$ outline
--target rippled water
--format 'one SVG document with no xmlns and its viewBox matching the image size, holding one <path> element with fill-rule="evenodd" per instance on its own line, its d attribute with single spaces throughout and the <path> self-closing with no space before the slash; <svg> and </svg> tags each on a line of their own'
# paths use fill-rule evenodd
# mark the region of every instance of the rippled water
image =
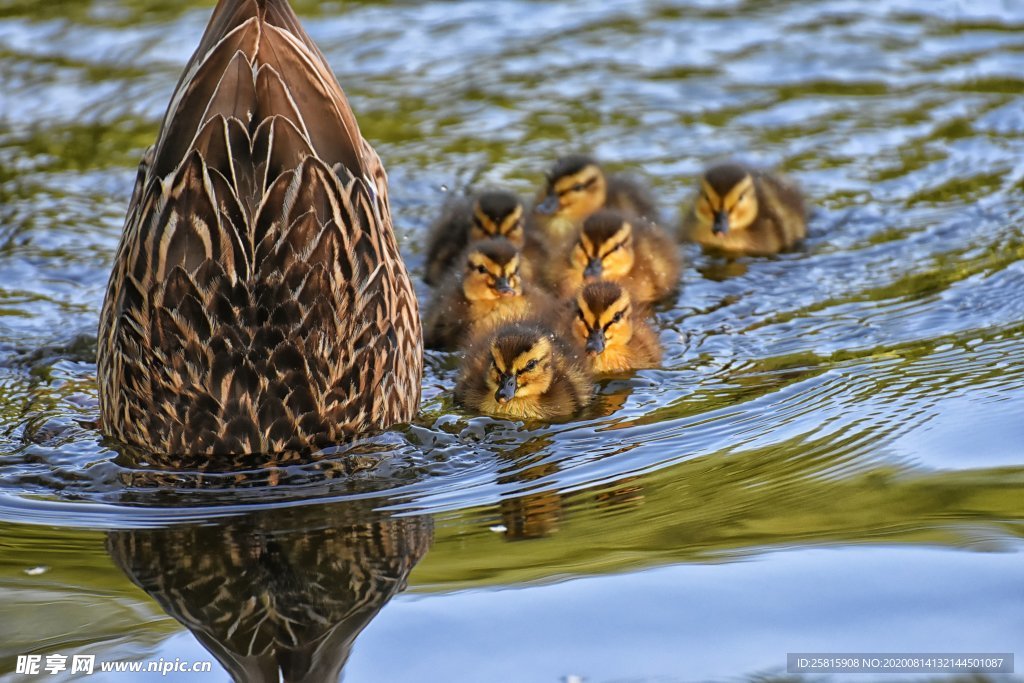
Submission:
<svg viewBox="0 0 1024 683">
<path fill-rule="evenodd" d="M 88 425 L 97 415 L 94 360 L 98 312 L 140 153 L 154 137 L 172 88 L 206 23 L 210 3 L 0 1 L 0 672 L 13 671 L 17 654 L 95 654 L 102 660 L 211 659 L 201 642 L 228 660 L 252 645 L 246 609 L 270 603 L 281 617 L 281 640 L 302 643 L 288 662 L 292 674 L 330 680 L 344 663 L 347 681 L 414 680 L 734 680 L 783 673 L 787 651 L 1014 651 L 1024 659 L 1024 403 L 1024 4 L 1013 1 L 550 2 L 294 3 L 346 88 L 362 126 L 389 168 L 393 208 L 407 262 L 420 274 L 424 231 L 447 193 L 473 185 L 506 185 L 528 195 L 555 155 L 585 149 L 649 182 L 674 220 L 705 162 L 728 155 L 784 170 L 803 184 L 816 208 L 805 248 L 777 258 L 721 263 L 691 250 L 679 299 L 657 313 L 666 354 L 663 368 L 603 384 L 597 405 L 580 420 L 539 428 L 465 415 L 450 404 L 455 361 L 429 355 L 422 411 L 415 423 L 351 448 L 352 476 L 327 482 L 313 469 L 239 478 L 155 474 L 108 448 Z M 261 665 L 252 658 L 236 665 L 252 679 Z"/>
</svg>

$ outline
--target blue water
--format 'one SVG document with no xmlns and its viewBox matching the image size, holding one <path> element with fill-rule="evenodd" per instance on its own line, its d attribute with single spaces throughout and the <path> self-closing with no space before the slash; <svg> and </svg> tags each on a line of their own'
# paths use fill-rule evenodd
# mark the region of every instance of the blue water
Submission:
<svg viewBox="0 0 1024 683">
<path fill-rule="evenodd" d="M 651 185 L 674 228 L 702 165 L 726 155 L 782 170 L 802 184 L 814 208 L 810 238 L 795 254 L 725 264 L 681 246 L 688 260 L 679 297 L 656 313 L 665 355 L 662 368 L 603 384 L 593 411 L 569 423 L 538 428 L 468 415 L 451 404 L 456 362 L 446 354 L 428 354 L 422 412 L 414 422 L 342 452 L 362 466 L 350 479 L 326 481 L 309 468 L 287 471 L 275 487 L 255 473 L 241 481 L 178 472 L 173 483 L 117 453 L 86 424 L 97 414 L 94 360 L 98 314 L 140 153 L 152 142 L 171 91 L 209 16 L 209 3 L 106 2 L 44 3 L 8 0 L 0 12 L 0 680 L 27 680 L 11 674 L 19 654 L 94 654 L 101 660 L 212 659 L 182 615 L 230 619 L 254 598 L 310 609 L 330 602 L 335 624 L 350 586 L 373 587 L 346 665 L 345 681 L 661 681 L 752 680 L 784 674 L 787 651 L 1024 652 L 1024 402 L 1024 4 L 1010 1 L 940 2 L 558 2 L 294 3 L 346 89 L 365 134 L 385 161 L 402 252 L 419 278 L 426 229 L 450 191 L 501 184 L 529 197 L 554 156 L 584 149 Z M 904 675 L 893 680 L 947 680 L 942 676 Z"/>
</svg>

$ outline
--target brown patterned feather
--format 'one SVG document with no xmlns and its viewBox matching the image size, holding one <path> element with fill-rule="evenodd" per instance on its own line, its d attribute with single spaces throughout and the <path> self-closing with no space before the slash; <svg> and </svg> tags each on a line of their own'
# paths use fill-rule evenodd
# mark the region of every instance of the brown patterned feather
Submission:
<svg viewBox="0 0 1024 683">
<path fill-rule="evenodd" d="M 187 627 L 237 681 L 337 681 L 358 635 L 393 596 L 404 589 L 408 575 L 433 542 L 430 517 L 394 517 L 373 510 L 370 503 L 349 503 L 265 510 L 208 524 L 174 526 L 167 528 L 111 531 L 106 544 L 115 564 L 174 618 Z"/>
<path fill-rule="evenodd" d="M 106 433 L 128 444 L 164 454 L 225 455 L 256 453 L 303 453 L 412 418 L 418 405 L 422 367 L 422 343 L 416 299 L 392 229 L 385 171 L 372 147 L 363 139 L 342 90 L 285 0 L 220 0 L 199 47 L 177 87 L 156 143 L 143 159 L 102 311 L 98 364 L 102 418 Z"/>
</svg>

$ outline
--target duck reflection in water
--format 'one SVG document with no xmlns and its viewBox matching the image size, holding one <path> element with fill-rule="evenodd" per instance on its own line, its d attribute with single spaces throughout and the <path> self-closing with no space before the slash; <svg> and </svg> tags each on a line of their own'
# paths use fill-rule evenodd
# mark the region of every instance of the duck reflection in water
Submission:
<svg viewBox="0 0 1024 683">
<path fill-rule="evenodd" d="M 408 574 L 426 552 L 433 538 L 430 517 L 394 517 L 372 510 L 376 503 L 351 502 L 265 510 L 212 524 L 111 532 L 107 545 L 114 560 L 132 581 L 152 596 L 167 613 L 186 626 L 237 681 L 337 681 L 357 636 L 392 597 L 405 588 Z"/>
</svg>

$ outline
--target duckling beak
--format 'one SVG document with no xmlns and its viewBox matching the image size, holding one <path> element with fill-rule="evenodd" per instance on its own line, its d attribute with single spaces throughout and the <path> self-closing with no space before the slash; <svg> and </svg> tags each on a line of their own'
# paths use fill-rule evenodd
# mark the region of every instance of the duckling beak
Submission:
<svg viewBox="0 0 1024 683">
<path fill-rule="evenodd" d="M 588 336 L 585 349 L 588 354 L 595 355 L 602 353 L 604 351 L 606 344 L 606 339 L 604 330 L 600 328 L 592 329 Z"/>
<path fill-rule="evenodd" d="M 511 285 L 508 278 L 503 276 L 496 279 L 492 288 L 502 296 L 511 296 L 516 294 L 515 290 Z"/>
<path fill-rule="evenodd" d="M 502 377 L 499 387 L 495 393 L 495 400 L 500 404 L 506 403 L 514 397 L 517 390 L 517 381 L 515 375 L 507 375 Z"/>
<path fill-rule="evenodd" d="M 600 278 L 603 272 L 603 265 L 601 260 L 597 258 L 591 258 L 583 273 L 585 279 L 591 279 Z"/>
<path fill-rule="evenodd" d="M 728 233 L 729 229 L 729 222 L 728 213 L 724 211 L 720 211 L 715 214 L 712 229 L 712 233 L 716 235 L 722 235 Z"/>
<path fill-rule="evenodd" d="M 559 207 L 559 201 L 557 196 L 553 194 L 549 195 L 541 202 L 534 207 L 535 212 L 542 215 L 553 215 Z"/>
</svg>

